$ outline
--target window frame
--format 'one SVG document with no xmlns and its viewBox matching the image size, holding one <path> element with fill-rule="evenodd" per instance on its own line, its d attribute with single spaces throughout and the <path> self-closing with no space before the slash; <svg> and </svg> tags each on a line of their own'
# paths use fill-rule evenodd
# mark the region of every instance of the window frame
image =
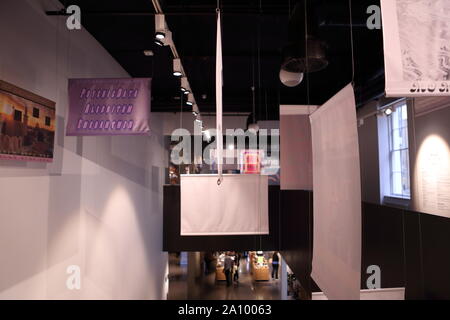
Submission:
<svg viewBox="0 0 450 320">
<path fill-rule="evenodd" d="M 410 200 L 411 198 L 410 164 L 409 153 L 410 144 L 408 134 L 408 104 L 406 99 L 402 99 L 394 104 L 392 107 L 394 112 L 387 116 L 388 139 L 389 169 L 389 189 L 390 187 L 388 198 L 394 198 Z M 402 182 L 405 177 L 405 174 L 409 182 L 409 194 L 403 193 L 404 189 L 403 184 L 401 186 L 402 194 L 394 193 L 394 175 L 399 173 L 400 174 Z M 396 129 L 400 131 L 405 130 L 407 142 L 406 147 L 396 148 L 394 142 Z M 402 107 L 402 112 L 406 112 L 406 117 L 407 121 L 405 126 L 399 127 L 394 127 L 394 113 L 398 111 Z M 396 152 L 400 153 L 400 171 L 394 171 L 394 155 Z M 402 161 L 402 153 L 406 153 L 408 160 L 408 165 L 406 174 L 403 172 L 401 163 Z"/>
</svg>

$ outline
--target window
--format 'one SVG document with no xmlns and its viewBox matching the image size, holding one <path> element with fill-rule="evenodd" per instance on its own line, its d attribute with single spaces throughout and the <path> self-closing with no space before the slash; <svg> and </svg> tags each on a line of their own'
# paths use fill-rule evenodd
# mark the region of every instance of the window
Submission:
<svg viewBox="0 0 450 320">
<path fill-rule="evenodd" d="M 22 112 L 19 110 L 14 110 L 14 117 L 13 117 L 15 121 L 22 121 Z"/>
<path fill-rule="evenodd" d="M 46 126 L 50 126 L 51 124 L 51 118 L 47 116 L 45 118 L 45 124 Z"/>
<path fill-rule="evenodd" d="M 387 117 L 388 126 L 389 152 L 390 180 L 390 196 L 400 198 L 410 199 L 410 187 L 408 137 L 408 121 L 406 100 L 394 106 L 393 112 Z"/>
<path fill-rule="evenodd" d="M 38 118 L 39 118 L 40 110 L 37 108 L 33 108 L 33 117 Z"/>
</svg>

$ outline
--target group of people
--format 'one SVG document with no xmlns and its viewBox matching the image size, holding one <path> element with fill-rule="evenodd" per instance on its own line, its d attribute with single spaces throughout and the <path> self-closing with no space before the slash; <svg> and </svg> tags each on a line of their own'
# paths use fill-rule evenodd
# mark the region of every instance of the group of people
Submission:
<svg viewBox="0 0 450 320">
<path fill-rule="evenodd" d="M 226 252 L 225 254 L 224 263 L 224 267 L 223 271 L 225 274 L 227 285 L 227 286 L 231 286 L 232 282 L 238 282 L 239 280 L 239 269 L 241 256 L 240 253 L 236 252 Z"/>
<path fill-rule="evenodd" d="M 227 286 L 231 286 L 232 282 L 239 282 L 239 269 L 241 257 L 242 257 L 240 253 L 236 252 L 226 252 L 224 259 L 224 267 L 223 271 L 225 275 Z M 278 279 L 278 272 L 280 260 L 279 252 L 274 252 L 271 259 L 272 267 L 272 279 Z"/>
</svg>

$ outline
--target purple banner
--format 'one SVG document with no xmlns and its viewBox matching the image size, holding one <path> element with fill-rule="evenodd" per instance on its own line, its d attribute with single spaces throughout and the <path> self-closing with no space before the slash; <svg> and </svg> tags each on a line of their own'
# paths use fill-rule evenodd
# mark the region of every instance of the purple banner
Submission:
<svg viewBox="0 0 450 320">
<path fill-rule="evenodd" d="M 69 79 L 69 112 L 66 135 L 68 136 L 91 135 L 145 135 L 149 133 L 149 119 L 151 103 L 150 94 L 151 78 L 111 78 L 109 79 Z"/>
</svg>

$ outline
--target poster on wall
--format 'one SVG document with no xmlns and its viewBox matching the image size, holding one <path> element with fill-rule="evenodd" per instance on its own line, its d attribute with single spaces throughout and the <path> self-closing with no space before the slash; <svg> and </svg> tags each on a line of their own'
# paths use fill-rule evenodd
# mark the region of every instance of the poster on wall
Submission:
<svg viewBox="0 0 450 320">
<path fill-rule="evenodd" d="M 329 300 L 360 300 L 361 262 L 361 188 L 359 151 L 356 110 L 354 92 L 352 86 L 348 85 L 310 116 L 311 126 L 313 170 L 313 189 L 314 213 L 312 277 Z"/>
<path fill-rule="evenodd" d="M 67 125 L 66 135 L 70 136 L 123 135 L 144 135 L 148 134 L 150 130 L 149 125 L 150 107 L 151 103 L 150 92 L 151 78 L 110 78 L 108 79 L 69 79 L 69 113 Z"/>
<path fill-rule="evenodd" d="M 412 167 L 412 209 L 418 212 L 426 213 L 450 218 L 450 146 L 448 142 L 450 139 L 450 132 L 448 129 L 448 119 L 450 119 L 450 97 L 439 97 L 431 98 L 427 97 L 414 99 L 414 114 L 416 118 L 414 122 L 415 134 L 415 161 Z"/>
<path fill-rule="evenodd" d="M 0 159 L 7 159 L 28 161 L 51 162 L 53 158 L 55 127 L 55 102 L 49 100 L 15 86 L 6 82 L 0 80 Z"/>
<path fill-rule="evenodd" d="M 381 0 L 383 27 L 386 86 L 386 96 L 391 97 L 432 96 L 450 96 L 450 0 Z"/>
</svg>

